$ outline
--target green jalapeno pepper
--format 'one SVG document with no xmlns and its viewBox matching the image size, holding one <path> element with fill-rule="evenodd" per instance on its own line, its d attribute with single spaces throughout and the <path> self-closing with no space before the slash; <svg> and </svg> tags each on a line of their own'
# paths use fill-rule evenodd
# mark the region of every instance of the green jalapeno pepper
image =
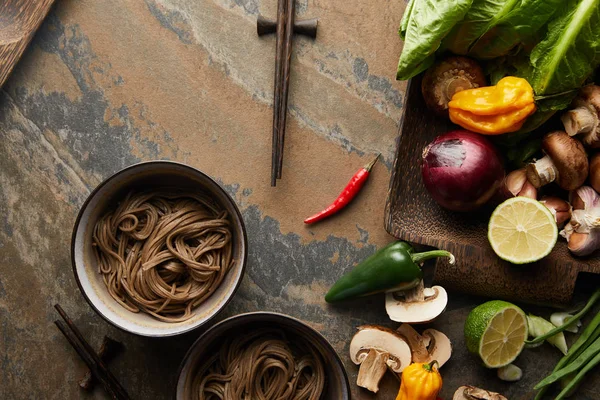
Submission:
<svg viewBox="0 0 600 400">
<path fill-rule="evenodd" d="M 418 264 L 429 259 L 439 257 L 449 257 L 453 264 L 454 256 L 449 252 L 442 250 L 437 250 L 420 253 L 414 253 L 412 246 L 405 242 L 394 242 L 384 247 L 358 265 L 351 271 L 339 279 L 330 289 L 325 298 L 326 302 L 333 303 L 356 297 L 387 291 L 398 291 L 412 289 L 423 279 L 423 272 Z"/>
</svg>

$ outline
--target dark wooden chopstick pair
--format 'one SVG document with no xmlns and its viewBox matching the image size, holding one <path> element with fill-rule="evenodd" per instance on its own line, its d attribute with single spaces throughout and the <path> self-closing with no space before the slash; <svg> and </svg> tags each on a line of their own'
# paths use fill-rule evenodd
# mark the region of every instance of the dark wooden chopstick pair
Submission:
<svg viewBox="0 0 600 400">
<path fill-rule="evenodd" d="M 102 360 L 85 339 L 79 330 L 65 312 L 60 305 L 56 304 L 54 307 L 58 312 L 65 322 L 56 319 L 55 323 L 60 330 L 88 367 L 97 380 L 101 383 L 106 391 L 112 399 L 123 400 L 131 399 L 125 390 L 106 366 Z"/>
<path fill-rule="evenodd" d="M 259 15 L 257 23 L 257 31 L 259 36 L 270 33 L 276 32 L 276 60 L 274 82 L 272 146 L 271 186 L 276 186 L 277 179 L 281 179 L 281 173 L 283 161 L 283 154 L 287 113 L 287 102 L 289 90 L 290 64 L 292 49 L 292 35 L 296 33 L 315 38 L 317 30 L 318 21 L 314 19 L 306 20 L 295 24 L 295 0 L 278 0 L 277 21 L 270 21 Z"/>
</svg>

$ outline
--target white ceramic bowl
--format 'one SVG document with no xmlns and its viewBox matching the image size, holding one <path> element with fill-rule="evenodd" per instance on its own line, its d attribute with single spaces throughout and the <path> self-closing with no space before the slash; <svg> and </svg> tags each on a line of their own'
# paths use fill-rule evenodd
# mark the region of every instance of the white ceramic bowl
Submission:
<svg viewBox="0 0 600 400">
<path fill-rule="evenodd" d="M 177 335 L 197 328 L 207 323 L 221 311 L 232 298 L 241 282 L 247 258 L 247 240 L 245 228 L 241 214 L 234 201 L 219 184 L 202 172 L 186 165 L 168 161 L 151 161 L 130 166 L 108 178 L 93 190 L 83 205 L 76 220 L 72 236 L 71 253 L 73 268 L 76 280 L 84 297 L 98 314 L 110 323 L 123 330 L 134 334 L 151 337 L 163 337 Z M 135 313 L 126 310 L 110 296 L 98 271 L 92 248 L 92 234 L 95 223 L 108 207 L 120 199 L 133 188 L 166 187 L 191 190 L 201 190 L 209 194 L 228 211 L 232 222 L 233 238 L 234 264 L 215 293 L 193 310 L 193 317 L 186 321 L 177 323 L 171 323 L 160 321 L 143 312 Z"/>
</svg>

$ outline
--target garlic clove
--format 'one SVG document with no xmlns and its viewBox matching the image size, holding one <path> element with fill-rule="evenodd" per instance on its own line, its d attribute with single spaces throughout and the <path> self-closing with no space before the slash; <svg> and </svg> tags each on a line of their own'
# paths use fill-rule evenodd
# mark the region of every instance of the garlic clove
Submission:
<svg viewBox="0 0 600 400">
<path fill-rule="evenodd" d="M 572 212 L 572 208 L 570 204 L 564 200 L 558 197 L 552 196 L 541 198 L 540 202 L 546 206 L 551 212 L 554 215 L 555 221 L 559 227 L 563 226 L 565 223 L 571 219 Z"/>
<path fill-rule="evenodd" d="M 522 370 L 517 366 L 513 364 L 509 364 L 503 367 L 502 367 L 497 370 L 497 374 L 498 378 L 504 381 L 511 382 L 519 381 L 522 378 L 523 374 Z"/>
<path fill-rule="evenodd" d="M 597 231 L 593 233 L 583 233 L 573 232 L 568 240 L 568 248 L 574 255 L 582 257 L 587 256 L 591 254 L 596 250 L 600 248 L 600 235 Z"/>
<path fill-rule="evenodd" d="M 590 209 L 600 207 L 600 195 L 592 188 L 588 186 L 583 186 L 570 193 L 570 202 L 573 207 L 573 209 L 577 210 Z"/>
<path fill-rule="evenodd" d="M 532 198 L 537 200 L 537 190 L 534 185 L 529 182 L 527 178 L 526 170 L 527 169 L 523 168 L 518 170 L 513 171 L 506 176 L 504 184 L 504 191 L 507 198 L 520 196 Z"/>
</svg>

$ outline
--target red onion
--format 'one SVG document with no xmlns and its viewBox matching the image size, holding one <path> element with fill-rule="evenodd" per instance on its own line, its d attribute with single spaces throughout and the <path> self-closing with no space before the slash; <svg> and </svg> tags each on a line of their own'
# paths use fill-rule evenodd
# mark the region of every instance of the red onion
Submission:
<svg viewBox="0 0 600 400">
<path fill-rule="evenodd" d="M 483 205 L 496 193 L 504 178 L 504 169 L 500 155 L 491 142 L 486 138 L 478 134 L 465 130 L 455 130 L 439 136 L 424 149 L 422 157 L 422 166 L 421 170 L 424 184 L 431 195 L 441 206 L 454 211 L 471 211 Z"/>
</svg>

